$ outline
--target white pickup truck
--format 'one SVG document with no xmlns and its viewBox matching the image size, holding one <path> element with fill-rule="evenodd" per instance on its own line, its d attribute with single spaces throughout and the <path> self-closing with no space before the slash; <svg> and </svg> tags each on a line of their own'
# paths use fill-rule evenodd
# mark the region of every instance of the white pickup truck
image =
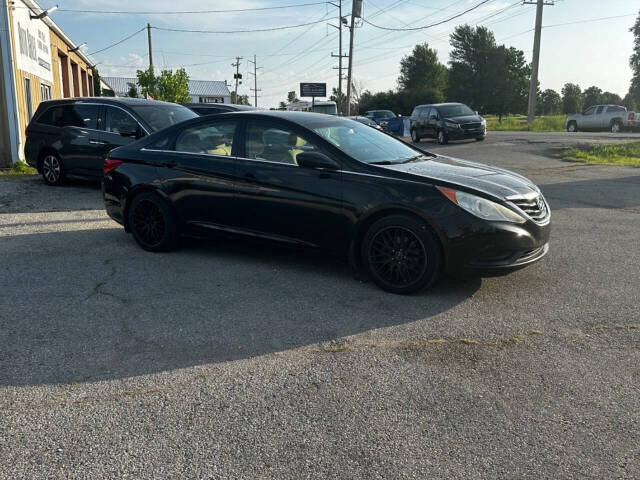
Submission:
<svg viewBox="0 0 640 480">
<path fill-rule="evenodd" d="M 630 112 L 624 106 L 610 105 L 596 105 L 588 108 L 583 112 L 578 114 L 568 116 L 565 125 L 568 132 L 587 131 L 610 131 L 613 133 L 617 133 L 627 130 L 632 130 L 640 128 L 640 113 Z"/>
</svg>

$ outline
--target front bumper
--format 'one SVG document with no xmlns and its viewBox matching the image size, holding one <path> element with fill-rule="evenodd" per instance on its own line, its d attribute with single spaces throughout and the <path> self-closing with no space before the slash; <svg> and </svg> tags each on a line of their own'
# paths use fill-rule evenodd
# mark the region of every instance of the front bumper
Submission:
<svg viewBox="0 0 640 480">
<path fill-rule="evenodd" d="M 453 140 L 466 139 L 477 138 L 486 136 L 486 127 L 479 127 L 481 128 L 467 130 L 463 129 L 453 128 L 448 128 L 444 131 L 446 131 L 449 139 Z"/>
<path fill-rule="evenodd" d="M 446 241 L 445 254 L 446 272 L 454 276 L 500 276 L 521 269 L 542 259 L 549 252 L 550 223 L 540 225 L 530 220 L 523 224 L 513 224 L 505 222 L 486 222 L 478 219 L 467 225 L 464 232 L 444 232 L 449 237 Z"/>
</svg>

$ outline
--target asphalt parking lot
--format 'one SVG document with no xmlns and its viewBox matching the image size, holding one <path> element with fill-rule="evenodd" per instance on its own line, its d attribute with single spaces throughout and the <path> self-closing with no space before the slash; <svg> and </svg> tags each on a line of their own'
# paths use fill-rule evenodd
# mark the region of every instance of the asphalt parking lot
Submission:
<svg viewBox="0 0 640 480">
<path fill-rule="evenodd" d="M 630 135 L 491 133 L 485 142 L 456 142 L 443 147 L 423 140 L 421 148 L 508 168 L 530 177 L 541 187 L 553 210 L 551 252 L 542 262 L 505 277 L 460 281 L 446 278 L 429 291 L 417 296 L 394 296 L 355 279 L 342 260 L 255 242 L 190 241 L 179 251 L 167 254 L 144 253 L 103 211 L 99 185 L 77 182 L 58 188 L 45 187 L 40 178 L 0 179 L 0 478 L 279 478 L 639 478 L 640 466 L 640 169 L 563 163 L 554 157 L 556 146 L 593 141 L 621 141 Z"/>
</svg>

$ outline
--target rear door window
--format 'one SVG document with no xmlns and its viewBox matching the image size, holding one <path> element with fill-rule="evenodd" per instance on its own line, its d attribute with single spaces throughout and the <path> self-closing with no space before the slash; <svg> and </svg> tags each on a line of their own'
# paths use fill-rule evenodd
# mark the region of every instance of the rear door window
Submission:
<svg viewBox="0 0 640 480">
<path fill-rule="evenodd" d="M 90 105 L 77 104 L 73 105 L 65 106 L 64 118 L 65 126 L 71 126 L 92 129 L 97 129 L 99 106 L 95 105 Z"/>
<path fill-rule="evenodd" d="M 237 121 L 228 121 L 226 122 L 206 123 L 184 129 L 176 138 L 175 151 L 182 152 L 206 154 L 224 156 L 232 156 L 233 142 L 237 126 Z"/>
<path fill-rule="evenodd" d="M 265 161 L 297 165 L 297 155 L 304 152 L 309 152 L 318 151 L 317 147 L 304 138 L 294 132 L 284 128 L 273 127 L 266 123 L 258 121 L 248 121 L 246 133 L 245 154 L 248 159 L 267 160 Z"/>
<path fill-rule="evenodd" d="M 604 106 L 598 106 L 596 112 L 596 114 L 601 114 L 603 112 L 604 108 Z"/>
<path fill-rule="evenodd" d="M 105 115 L 105 130 L 110 133 L 121 134 L 129 134 L 137 132 L 140 127 L 137 121 L 126 111 L 107 105 Z"/>
</svg>

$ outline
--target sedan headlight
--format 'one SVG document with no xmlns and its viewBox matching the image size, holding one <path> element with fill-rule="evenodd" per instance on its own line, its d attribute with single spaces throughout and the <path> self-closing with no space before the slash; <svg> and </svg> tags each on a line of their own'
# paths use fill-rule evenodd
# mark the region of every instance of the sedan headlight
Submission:
<svg viewBox="0 0 640 480">
<path fill-rule="evenodd" d="M 460 125 L 456 123 L 450 122 L 445 121 L 445 125 L 448 127 L 455 128 L 460 128 Z"/>
<path fill-rule="evenodd" d="M 473 215 L 485 220 L 492 221 L 504 221 L 514 223 L 525 223 L 526 219 L 517 213 L 502 205 L 478 196 L 464 192 L 443 187 L 437 187 L 447 198 L 460 207 Z"/>
</svg>

